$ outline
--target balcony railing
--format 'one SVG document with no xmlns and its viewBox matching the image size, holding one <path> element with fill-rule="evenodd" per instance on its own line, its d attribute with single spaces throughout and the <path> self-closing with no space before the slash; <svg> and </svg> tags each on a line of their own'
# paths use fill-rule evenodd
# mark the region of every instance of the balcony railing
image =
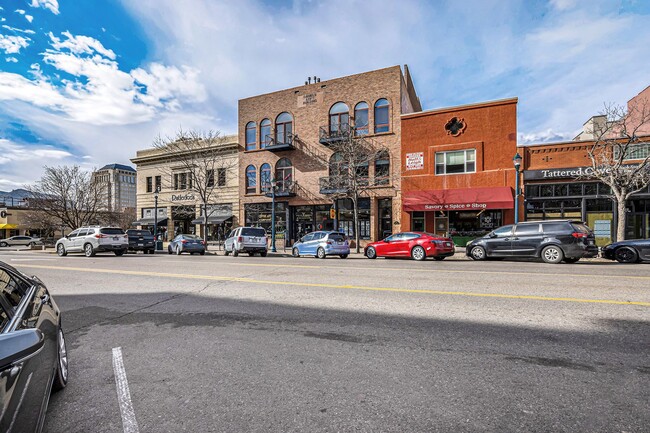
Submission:
<svg viewBox="0 0 650 433">
<path fill-rule="evenodd" d="M 349 183 L 349 180 L 343 177 L 333 176 L 328 176 L 319 178 L 319 192 L 326 195 L 331 194 L 341 194 L 349 191 L 353 187 L 348 187 Z M 370 186 L 379 187 L 390 187 L 390 179 L 382 176 L 373 178 L 369 177 L 361 177 L 357 178 L 358 187 L 366 187 Z"/>
<path fill-rule="evenodd" d="M 283 143 L 277 140 L 274 135 L 266 135 L 265 140 L 266 145 L 264 148 L 269 151 L 275 152 L 291 150 L 295 150 L 294 141 L 294 134 L 290 133 L 286 133 L 285 137 L 283 139 Z"/>
<path fill-rule="evenodd" d="M 285 180 L 283 181 L 277 181 L 275 188 L 275 197 L 292 197 L 296 196 L 297 188 L 297 182 L 290 180 Z M 265 185 L 262 185 L 262 192 L 268 197 L 273 197 L 272 187 L 269 183 Z"/>
<path fill-rule="evenodd" d="M 333 125 L 321 126 L 319 129 L 319 143 L 328 146 L 333 143 L 339 142 L 345 140 L 349 137 L 352 127 L 349 123 L 342 123 L 337 125 Z"/>
</svg>

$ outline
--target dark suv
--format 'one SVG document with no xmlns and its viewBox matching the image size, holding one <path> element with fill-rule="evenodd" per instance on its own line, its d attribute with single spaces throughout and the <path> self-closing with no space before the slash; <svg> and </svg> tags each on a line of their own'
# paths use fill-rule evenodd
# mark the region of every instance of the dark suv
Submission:
<svg viewBox="0 0 650 433">
<path fill-rule="evenodd" d="M 575 263 L 581 258 L 597 257 L 599 248 L 595 245 L 595 237 L 593 233 L 583 222 L 570 220 L 547 220 L 543 221 L 525 222 L 514 225 L 503 226 L 491 232 L 482 238 L 476 239 L 467 244 L 466 255 L 475 260 L 483 260 L 488 258 L 529 257 L 540 258 L 547 263 Z"/>
</svg>

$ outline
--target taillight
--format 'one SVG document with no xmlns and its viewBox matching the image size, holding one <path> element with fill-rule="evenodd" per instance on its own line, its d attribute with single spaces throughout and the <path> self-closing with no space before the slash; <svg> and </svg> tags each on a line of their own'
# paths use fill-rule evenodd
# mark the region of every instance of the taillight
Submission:
<svg viewBox="0 0 650 433">
<path fill-rule="evenodd" d="M 333 243 L 333 242 L 329 240 L 325 243 L 328 245 L 332 245 Z"/>
<path fill-rule="evenodd" d="M 100 234 L 96 234 L 94 237 L 98 239 L 102 238 L 102 235 Z"/>
<path fill-rule="evenodd" d="M 239 236 L 237 239 L 238 242 L 243 242 L 243 237 Z"/>
<path fill-rule="evenodd" d="M 182 244 L 186 244 L 187 242 L 187 240 L 182 240 L 181 242 Z"/>
<path fill-rule="evenodd" d="M 589 235 L 588 234 L 580 232 L 575 232 L 571 234 L 573 237 L 578 239 L 585 238 Z"/>
</svg>

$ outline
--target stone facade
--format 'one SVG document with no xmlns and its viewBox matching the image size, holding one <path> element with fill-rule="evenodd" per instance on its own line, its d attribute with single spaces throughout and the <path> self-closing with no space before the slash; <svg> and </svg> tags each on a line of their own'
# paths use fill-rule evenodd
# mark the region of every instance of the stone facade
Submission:
<svg viewBox="0 0 650 433">
<path fill-rule="evenodd" d="M 94 178 L 99 184 L 103 186 L 106 195 L 105 202 L 101 208 L 111 212 L 121 212 L 129 208 L 133 209 L 136 208 L 136 172 L 132 167 L 119 164 L 111 164 L 105 166 L 93 173 Z"/>
<path fill-rule="evenodd" d="M 355 124 L 355 105 L 364 102 L 368 105 L 368 138 L 376 149 L 386 149 L 389 155 L 390 169 L 390 185 L 380 185 L 371 189 L 365 202 L 369 208 L 369 224 L 361 232 L 368 241 L 382 238 L 387 232 L 400 232 L 400 172 L 401 114 L 422 110 L 407 69 L 396 66 L 383 69 L 325 81 L 316 80 L 297 87 L 239 100 L 240 183 L 239 190 L 241 200 L 240 221 L 268 225 L 268 213 L 258 219 L 252 215 L 255 206 L 270 206 L 271 199 L 263 192 L 261 174 L 263 164 L 270 164 L 271 177 L 278 179 L 276 166 L 283 157 L 291 162 L 291 170 L 282 171 L 282 177 L 291 179 L 291 191 L 285 196 L 275 198 L 281 204 L 281 225 L 276 224 L 277 231 L 285 233 L 288 246 L 303 233 L 320 229 L 342 229 L 350 235 L 349 215 L 330 194 L 323 193 L 321 179 L 328 176 L 328 163 L 333 151 L 322 142 L 321 127 L 326 135 L 330 130 L 330 109 L 340 101 L 347 105 L 350 125 Z M 290 113 L 293 137 L 291 149 L 274 151 L 262 147 L 266 137 L 261 137 L 261 123 L 267 118 L 271 124 L 270 134 L 273 138 L 281 126 L 275 124 L 280 113 Z M 382 99 L 388 100 L 388 120 L 387 131 L 375 131 L 376 124 L 374 104 Z M 255 125 L 253 149 L 247 150 L 247 126 L 251 121 Z M 247 187 L 246 172 L 248 167 L 254 167 L 256 179 L 254 188 Z M 368 172 L 371 183 L 375 176 L 375 166 L 371 161 Z M 312 222 L 307 215 L 311 206 L 314 210 Z M 383 215 L 379 216 L 381 199 Z M 253 135 L 249 127 L 249 141 Z M 251 210 L 247 218 L 246 209 Z"/>
</svg>

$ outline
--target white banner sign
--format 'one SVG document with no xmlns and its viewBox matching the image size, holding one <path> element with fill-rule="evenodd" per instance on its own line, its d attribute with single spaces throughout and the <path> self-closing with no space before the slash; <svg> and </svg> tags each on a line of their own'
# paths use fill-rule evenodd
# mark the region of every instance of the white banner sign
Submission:
<svg viewBox="0 0 650 433">
<path fill-rule="evenodd" d="M 406 170 L 416 170 L 424 168 L 424 152 L 417 152 L 413 153 L 406 153 Z"/>
</svg>

